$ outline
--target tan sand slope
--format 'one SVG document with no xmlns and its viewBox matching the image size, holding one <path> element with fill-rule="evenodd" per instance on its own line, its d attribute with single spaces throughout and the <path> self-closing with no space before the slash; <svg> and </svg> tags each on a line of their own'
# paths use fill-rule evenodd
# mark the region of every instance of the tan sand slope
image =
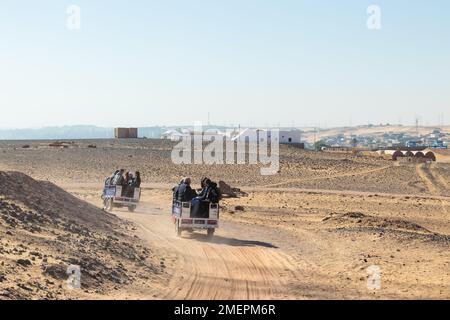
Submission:
<svg viewBox="0 0 450 320">
<path fill-rule="evenodd" d="M 2 235 L 0 242 L 0 298 L 6 299 L 89 298 L 111 297 L 115 294 L 120 295 L 120 291 L 125 286 L 162 273 L 162 267 L 156 267 L 149 249 L 143 245 L 139 239 L 131 237 L 133 227 L 114 216 L 78 199 L 49 182 L 39 182 L 19 172 L 0 172 L 0 228 Z M 82 290 L 68 290 L 66 283 L 68 276 L 66 272 L 69 265 L 78 265 L 81 269 Z"/>
</svg>

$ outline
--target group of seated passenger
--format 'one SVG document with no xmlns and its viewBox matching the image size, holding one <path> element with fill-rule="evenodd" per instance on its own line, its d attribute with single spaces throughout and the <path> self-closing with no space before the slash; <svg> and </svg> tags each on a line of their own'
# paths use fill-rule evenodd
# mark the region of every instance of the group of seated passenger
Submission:
<svg viewBox="0 0 450 320">
<path fill-rule="evenodd" d="M 125 169 L 115 170 L 114 174 L 106 179 L 105 184 L 106 185 L 122 186 L 122 196 L 132 197 L 134 193 L 134 188 L 140 188 L 141 182 L 140 172 L 136 171 L 134 175 L 130 171 L 125 172 Z"/>
<path fill-rule="evenodd" d="M 221 197 L 220 195 L 220 191 L 218 188 L 216 183 L 205 177 L 201 181 L 201 190 L 198 192 L 191 187 L 191 178 L 187 177 L 182 180 L 179 185 L 173 188 L 173 199 L 177 201 L 184 202 L 191 202 L 191 212 L 195 215 L 202 214 L 209 205 L 209 203 L 218 203 Z"/>
</svg>

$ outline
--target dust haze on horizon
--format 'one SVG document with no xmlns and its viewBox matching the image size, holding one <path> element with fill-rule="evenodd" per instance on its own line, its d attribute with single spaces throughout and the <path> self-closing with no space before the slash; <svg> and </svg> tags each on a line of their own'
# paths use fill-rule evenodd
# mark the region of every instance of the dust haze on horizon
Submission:
<svg viewBox="0 0 450 320">
<path fill-rule="evenodd" d="M 0 107 L 7 112 L 0 119 L 0 129 L 29 128 L 86 124 L 102 127 L 133 126 L 139 127 L 192 125 L 197 122 L 234 127 L 320 127 L 324 128 L 386 123 L 408 125 L 415 125 L 418 118 L 420 126 L 441 126 L 450 123 L 450 33 L 450 2 L 438 0 L 431 4 L 381 0 L 375 2 L 380 10 L 380 29 L 368 29 L 368 9 L 372 2 L 353 0 L 342 3 L 327 1 L 316 3 L 309 1 L 218 1 L 149 1 L 125 5 L 114 1 L 98 2 L 83 0 L 73 2 L 49 1 L 24 4 L 8 1 L 0 3 L 0 29 L 4 38 L 0 45 Z M 80 9 L 78 28 L 70 28 L 68 24 L 74 13 L 67 9 L 74 4 Z"/>
</svg>

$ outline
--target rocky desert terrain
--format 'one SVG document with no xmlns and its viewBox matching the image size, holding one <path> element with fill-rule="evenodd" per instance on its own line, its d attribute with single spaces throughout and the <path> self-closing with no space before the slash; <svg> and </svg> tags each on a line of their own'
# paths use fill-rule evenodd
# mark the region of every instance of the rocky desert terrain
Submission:
<svg viewBox="0 0 450 320">
<path fill-rule="evenodd" d="M 136 140 L 106 140 L 53 142 L 49 141 L 18 141 L 0 142 L 1 198 L 2 229 L 0 283 L 4 298 L 54 298 L 231 299 L 340 299 L 373 298 L 377 299 L 450 298 L 450 255 L 448 248 L 450 237 L 450 166 L 442 164 L 411 164 L 344 154 L 319 153 L 282 146 L 279 175 L 261 177 L 258 165 L 174 165 L 169 157 L 174 143 L 167 141 L 140 139 Z M 222 180 L 242 190 L 241 197 L 224 199 L 221 204 L 221 226 L 211 242 L 202 233 L 186 234 L 177 239 L 170 219 L 171 187 L 184 176 L 191 176 L 196 183 L 205 175 L 217 181 Z M 141 203 L 134 213 L 118 209 L 112 215 L 101 211 L 100 195 L 103 179 L 118 167 L 140 171 L 144 180 Z M 81 264 L 87 282 L 77 291 L 67 291 L 64 286 L 64 265 Z M 369 270 L 375 266 L 381 273 L 381 287 L 375 290 L 368 285 Z"/>
<path fill-rule="evenodd" d="M 281 145 L 279 174 L 266 176 L 260 174 L 261 165 L 174 165 L 171 160 L 171 151 L 176 143 L 165 140 L 137 139 L 135 140 L 87 140 L 58 142 L 46 141 L 0 141 L 1 166 L 6 169 L 21 171 L 39 180 L 51 181 L 57 184 L 63 184 L 69 181 L 76 183 L 100 183 L 116 168 L 126 168 L 130 170 L 140 170 L 144 181 L 149 184 L 173 184 L 179 182 L 180 177 L 189 176 L 198 181 L 206 175 L 241 187 L 283 187 L 380 192 L 386 193 L 425 194 L 434 194 L 429 188 L 428 181 L 421 176 L 422 170 L 418 170 L 415 165 L 399 163 L 374 158 L 354 156 L 350 154 L 319 153 Z M 433 171 L 437 179 L 448 179 L 447 166 L 436 165 Z M 439 190 L 449 195 L 448 189 Z"/>
<path fill-rule="evenodd" d="M 123 287 L 145 288 L 148 284 L 150 277 L 156 278 L 164 276 L 164 270 L 155 256 L 142 240 L 131 236 L 134 226 L 87 203 L 80 200 L 49 182 L 37 181 L 19 172 L 0 172 L 0 228 L 2 235 L 0 242 L 0 297 L 8 299 L 59 299 L 117 297 L 133 297 L 134 289 L 124 292 Z M 79 266 L 81 271 L 82 290 L 67 290 L 68 266 Z"/>
</svg>

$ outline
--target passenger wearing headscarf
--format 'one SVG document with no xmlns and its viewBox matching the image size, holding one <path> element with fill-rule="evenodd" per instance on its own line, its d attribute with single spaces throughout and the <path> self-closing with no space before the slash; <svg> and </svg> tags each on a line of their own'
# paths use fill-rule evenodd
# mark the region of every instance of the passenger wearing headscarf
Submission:
<svg viewBox="0 0 450 320">
<path fill-rule="evenodd" d="M 134 188 L 140 188 L 141 182 L 140 172 L 136 170 L 135 175 L 132 179 L 131 186 Z"/>
<path fill-rule="evenodd" d="M 116 185 L 123 185 L 124 181 L 124 179 L 123 175 L 125 171 L 124 169 L 120 169 L 119 172 L 116 173 L 113 180 L 113 184 Z"/>
<path fill-rule="evenodd" d="M 191 217 L 200 217 L 204 218 L 208 217 L 209 205 L 208 197 L 211 183 L 211 179 L 206 178 L 202 180 L 202 182 L 203 188 L 199 195 L 193 199 L 192 198 L 191 207 Z"/>
</svg>

